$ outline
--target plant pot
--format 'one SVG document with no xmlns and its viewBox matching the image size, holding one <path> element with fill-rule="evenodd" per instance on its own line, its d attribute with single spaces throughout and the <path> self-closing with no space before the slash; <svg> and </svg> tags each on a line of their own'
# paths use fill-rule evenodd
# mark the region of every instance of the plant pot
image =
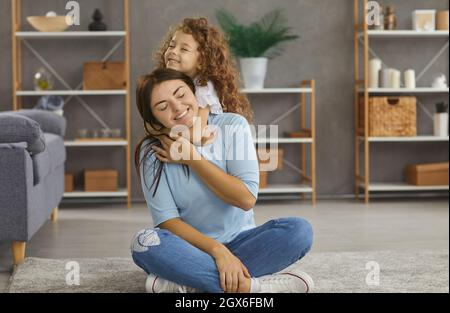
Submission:
<svg viewBox="0 0 450 313">
<path fill-rule="evenodd" d="M 448 135 L 448 113 L 435 113 L 434 116 L 434 135 L 436 136 L 443 137 L 447 137 Z"/>
<path fill-rule="evenodd" d="M 243 78 L 244 84 L 244 88 L 249 89 L 260 89 L 264 88 L 264 82 L 266 74 L 267 68 L 267 64 L 268 58 L 240 58 L 240 65 L 241 71 Z"/>
</svg>

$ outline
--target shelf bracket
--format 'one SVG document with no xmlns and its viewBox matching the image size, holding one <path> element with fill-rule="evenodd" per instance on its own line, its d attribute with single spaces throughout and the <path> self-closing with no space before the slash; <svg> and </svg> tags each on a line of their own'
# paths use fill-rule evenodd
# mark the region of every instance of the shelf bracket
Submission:
<svg viewBox="0 0 450 313">
<path fill-rule="evenodd" d="M 303 171 L 286 159 L 284 157 L 283 160 L 284 164 L 285 164 L 293 170 L 302 176 L 303 176 Z"/>
</svg>

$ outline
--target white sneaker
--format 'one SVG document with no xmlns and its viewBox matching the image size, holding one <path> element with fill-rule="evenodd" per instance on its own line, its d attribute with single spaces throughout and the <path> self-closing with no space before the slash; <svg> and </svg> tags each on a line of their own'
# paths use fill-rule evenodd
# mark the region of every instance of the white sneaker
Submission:
<svg viewBox="0 0 450 313">
<path fill-rule="evenodd" d="M 258 278 L 261 288 L 261 293 L 307 293 L 311 292 L 314 287 L 314 283 L 312 279 L 309 275 L 303 272 L 298 269 L 294 268 L 285 272 L 280 272 L 275 274 L 263 276 Z"/>
<path fill-rule="evenodd" d="M 153 274 L 149 274 L 146 281 L 145 288 L 148 293 L 198 293 L 203 292 L 195 288 L 186 286 L 180 285 L 171 281 L 166 280 Z"/>
</svg>

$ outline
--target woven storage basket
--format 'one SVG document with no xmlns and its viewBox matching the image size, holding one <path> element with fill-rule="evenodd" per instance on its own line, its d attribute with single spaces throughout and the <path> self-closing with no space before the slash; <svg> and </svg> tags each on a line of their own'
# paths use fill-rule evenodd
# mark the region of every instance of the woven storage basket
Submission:
<svg viewBox="0 0 450 313">
<path fill-rule="evenodd" d="M 126 89 L 127 84 L 125 74 L 125 62 L 87 62 L 83 64 L 83 86 L 84 90 L 102 90 L 119 89 L 121 90 Z"/>
<path fill-rule="evenodd" d="M 369 97 L 369 136 L 416 136 L 417 132 L 416 121 L 416 97 Z M 360 111 L 359 120 L 360 128 L 364 129 L 364 103 L 363 98 L 361 98 L 360 105 Z"/>
</svg>

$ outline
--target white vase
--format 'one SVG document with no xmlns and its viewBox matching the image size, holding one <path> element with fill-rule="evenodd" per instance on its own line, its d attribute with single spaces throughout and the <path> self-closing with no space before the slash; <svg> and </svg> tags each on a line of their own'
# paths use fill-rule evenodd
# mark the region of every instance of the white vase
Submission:
<svg viewBox="0 0 450 313">
<path fill-rule="evenodd" d="M 448 113 L 435 113 L 434 116 L 434 135 L 436 136 L 443 137 L 447 137 L 448 135 Z"/>
<path fill-rule="evenodd" d="M 242 76 L 243 76 L 244 86 L 247 89 L 260 89 L 264 88 L 264 83 L 267 70 L 267 66 L 268 58 L 240 58 L 240 65 Z"/>
</svg>

